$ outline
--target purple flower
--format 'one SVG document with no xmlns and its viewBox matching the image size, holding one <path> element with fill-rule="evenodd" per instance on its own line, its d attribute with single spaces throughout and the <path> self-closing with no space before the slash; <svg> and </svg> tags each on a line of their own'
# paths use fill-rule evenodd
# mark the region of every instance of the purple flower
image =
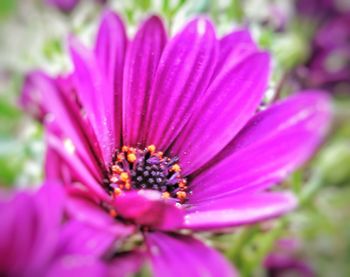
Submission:
<svg viewBox="0 0 350 277">
<path fill-rule="evenodd" d="M 69 194 L 69 208 L 71 216 L 107 226 L 120 222 L 142 232 L 147 248 L 145 256 L 151 260 L 156 276 L 183 275 L 187 272 L 190 276 L 209 275 L 230 276 L 234 274 L 224 259 L 217 253 L 192 237 L 174 234 L 176 230 L 186 229 L 196 231 L 217 229 L 251 223 L 278 216 L 293 209 L 297 202 L 290 193 L 265 191 L 281 181 L 292 171 L 310 157 L 328 128 L 330 116 L 330 102 L 324 94 L 312 91 L 305 92 L 275 104 L 266 111 L 256 113 L 267 86 L 269 74 L 269 55 L 258 49 L 246 30 L 235 31 L 218 40 L 211 22 L 203 18 L 193 20 L 171 39 L 167 38 L 162 22 L 158 17 L 151 17 L 143 23 L 132 41 L 128 41 L 122 21 L 113 12 L 106 12 L 100 26 L 94 50 L 90 51 L 74 39 L 70 38 L 70 49 L 74 71 L 66 77 L 51 78 L 41 72 L 34 72 L 28 75 L 23 89 L 22 104 L 26 109 L 38 111 L 46 127 L 50 152 L 47 158 L 47 175 L 64 180 Z M 33 89 L 40 97 L 33 97 Z M 36 102 L 32 99 L 43 99 Z"/>
<path fill-rule="evenodd" d="M 345 2 L 329 0 L 321 1 L 299 1 L 297 7 L 298 11 L 302 13 L 302 18 L 308 20 L 314 25 L 316 30 L 311 41 L 311 53 L 307 62 L 293 73 L 300 82 L 303 87 L 311 88 L 313 87 L 326 89 L 333 92 L 348 92 L 350 79 L 350 34 L 349 30 L 350 18 L 350 5 L 346 6 Z"/>
<path fill-rule="evenodd" d="M 80 0 L 45 0 L 47 5 L 53 6 L 54 7 L 65 13 L 68 13 L 72 11 L 78 5 Z"/>
<path fill-rule="evenodd" d="M 79 4 L 80 0 L 45 0 L 46 4 L 54 7 L 61 11 L 61 12 L 68 13 L 75 9 L 75 7 Z M 103 0 L 95 0 L 95 2 L 102 4 L 103 4 L 107 1 Z"/>
<path fill-rule="evenodd" d="M 67 222 L 63 224 L 64 199 L 65 199 L 62 188 L 56 184 L 50 183 L 45 183 L 38 192 L 19 192 L 9 196 L 2 195 L 0 202 L 0 220 L 1 224 L 0 233 L 0 272 L 6 276 L 63 276 L 69 276 L 73 272 L 82 274 L 89 273 L 93 276 L 107 272 L 107 266 L 101 261 L 97 259 L 98 250 L 86 252 L 82 246 L 86 245 L 97 239 L 97 233 L 90 227 L 77 222 Z M 88 232 L 91 236 L 82 241 L 81 237 Z M 108 237 L 104 231 L 104 239 Z M 74 229 L 78 233 L 71 233 Z M 73 229 L 73 225 L 78 228 Z"/>
<path fill-rule="evenodd" d="M 309 70 L 309 78 L 310 86 L 324 87 L 330 89 L 342 82 L 347 83 L 350 81 L 350 34 L 349 30 L 350 20 L 350 14 L 348 15 L 338 16 L 324 24 L 317 32 L 314 39 L 314 48 L 313 53 L 307 66 Z"/>
<path fill-rule="evenodd" d="M 282 239 L 277 242 L 277 246 L 275 250 L 267 256 L 264 263 L 267 270 L 268 276 L 273 277 L 293 276 L 308 277 L 314 277 L 315 274 L 310 265 L 304 260 L 300 257 L 298 257 L 298 249 L 299 251 L 298 241 L 291 239 Z"/>
</svg>

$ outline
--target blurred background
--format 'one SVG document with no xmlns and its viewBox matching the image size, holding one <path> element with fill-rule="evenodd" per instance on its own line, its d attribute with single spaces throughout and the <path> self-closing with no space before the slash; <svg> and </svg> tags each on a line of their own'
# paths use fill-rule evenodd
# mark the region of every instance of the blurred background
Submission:
<svg viewBox="0 0 350 277">
<path fill-rule="evenodd" d="M 30 70 L 43 69 L 52 74 L 68 71 L 71 67 L 67 54 L 65 42 L 70 33 L 75 35 L 91 46 L 101 11 L 108 7 L 118 12 L 127 23 L 128 35 L 132 36 L 138 23 L 152 13 L 163 15 L 171 35 L 189 19 L 200 14 L 208 15 L 215 23 L 220 36 L 238 27 L 248 27 L 261 47 L 270 50 L 273 58 L 273 71 L 269 89 L 266 94 L 266 104 L 306 88 L 318 88 L 327 91 L 334 101 L 334 118 L 332 130 L 324 143 L 312 160 L 281 185 L 292 190 L 299 196 L 300 207 L 294 212 L 281 219 L 237 230 L 227 234 L 216 234 L 212 241 L 240 270 L 243 276 L 350 276 L 350 0 L 281 0 L 277 1 L 259 0 L 195 0 L 191 1 L 179 0 L 166 1 L 154 0 L 131 1 L 75 0 L 0 0 L 0 186 L 4 189 L 32 186 L 39 183 L 42 177 L 42 157 L 45 152 L 41 127 L 19 108 L 18 100 L 24 75 Z M 287 267 L 294 270 L 290 275 L 277 275 L 286 272 Z"/>
</svg>

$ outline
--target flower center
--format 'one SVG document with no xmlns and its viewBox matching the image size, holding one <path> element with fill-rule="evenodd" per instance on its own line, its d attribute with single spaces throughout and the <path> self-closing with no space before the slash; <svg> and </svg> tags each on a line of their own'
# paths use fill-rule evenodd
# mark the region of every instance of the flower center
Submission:
<svg viewBox="0 0 350 277">
<path fill-rule="evenodd" d="M 171 158 L 164 156 L 162 152 L 156 150 L 156 148 L 153 144 L 144 149 L 140 149 L 132 147 L 124 146 L 116 152 L 109 170 L 108 189 L 116 196 L 120 195 L 123 191 L 147 189 L 161 191 L 163 198 L 172 198 L 182 203 L 187 199 L 187 192 L 188 188 L 186 179 L 181 176 L 181 168 L 178 162 L 178 157 Z"/>
</svg>

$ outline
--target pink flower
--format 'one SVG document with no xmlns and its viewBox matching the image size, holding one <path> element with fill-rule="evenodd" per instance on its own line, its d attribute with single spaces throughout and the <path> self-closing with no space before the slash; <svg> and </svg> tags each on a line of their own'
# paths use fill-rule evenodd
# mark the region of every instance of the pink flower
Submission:
<svg viewBox="0 0 350 277">
<path fill-rule="evenodd" d="M 35 110 L 38 118 L 42 118 L 46 127 L 48 140 L 47 172 L 50 178 L 57 177 L 64 181 L 70 196 L 69 207 L 72 215 L 98 225 L 112 226 L 118 222 L 143 234 L 154 271 L 157 276 L 181 275 L 198 276 L 205 271 L 208 275 L 229 276 L 235 274 L 220 255 L 192 237 L 174 234 L 178 230 L 204 231 L 252 223 L 284 214 L 296 206 L 296 199 L 289 193 L 265 191 L 281 181 L 312 154 L 328 128 L 330 117 L 330 102 L 325 94 L 314 91 L 304 92 L 274 105 L 265 111 L 257 112 L 267 86 L 269 74 L 269 54 L 258 49 L 246 30 L 235 31 L 218 40 L 212 22 L 203 18 L 196 19 L 187 24 L 183 30 L 168 40 L 161 19 L 154 16 L 144 22 L 133 39 L 129 42 L 121 19 L 112 12 L 106 12 L 100 26 L 94 50 L 90 51 L 74 39 L 70 38 L 70 49 L 74 70 L 66 77 L 52 78 L 41 72 L 34 72 L 28 75 L 23 89 L 22 104 L 28 110 Z"/>
</svg>

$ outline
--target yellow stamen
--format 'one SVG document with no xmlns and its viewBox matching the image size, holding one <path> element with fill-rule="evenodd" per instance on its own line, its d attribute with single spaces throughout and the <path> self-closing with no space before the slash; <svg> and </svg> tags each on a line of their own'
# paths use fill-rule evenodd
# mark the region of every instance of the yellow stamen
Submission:
<svg viewBox="0 0 350 277">
<path fill-rule="evenodd" d="M 136 161 L 136 155 L 132 153 L 131 153 L 127 155 L 127 160 L 132 163 Z"/>
<path fill-rule="evenodd" d="M 119 167 L 121 166 L 115 165 L 112 166 L 112 170 L 115 174 L 116 173 L 120 174 L 122 171 L 123 170 Z"/>
<path fill-rule="evenodd" d="M 153 145 L 149 145 L 147 148 L 148 151 L 152 153 L 154 153 L 156 149 L 155 145 L 151 144 Z"/>
<path fill-rule="evenodd" d="M 122 192 L 120 188 L 114 188 L 114 192 L 113 190 L 114 194 L 114 196 L 119 196 Z"/>
<path fill-rule="evenodd" d="M 174 164 L 171 168 L 172 171 L 176 172 L 180 172 L 181 171 L 181 167 L 177 164 Z"/>
<path fill-rule="evenodd" d="M 186 192 L 182 191 L 178 191 L 176 194 L 177 197 L 181 202 L 185 200 L 187 195 Z"/>
<path fill-rule="evenodd" d="M 129 180 L 129 176 L 128 173 L 124 172 L 123 171 L 120 175 L 120 179 L 124 182 L 127 182 Z"/>
<path fill-rule="evenodd" d="M 162 198 L 166 199 L 170 198 L 170 193 L 168 192 L 163 192 L 162 194 Z"/>
</svg>

